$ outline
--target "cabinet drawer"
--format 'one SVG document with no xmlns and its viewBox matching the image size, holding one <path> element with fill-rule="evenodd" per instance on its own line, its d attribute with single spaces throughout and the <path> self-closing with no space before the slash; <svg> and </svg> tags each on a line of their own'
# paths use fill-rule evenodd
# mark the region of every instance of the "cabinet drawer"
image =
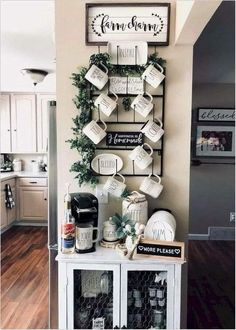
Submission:
<svg viewBox="0 0 236 330">
<path fill-rule="evenodd" d="M 15 179 L 9 179 L 11 180 L 6 180 L 1 182 L 1 191 L 5 191 L 5 185 L 8 184 L 12 187 L 10 188 L 14 188 L 15 186 Z"/>
<path fill-rule="evenodd" d="M 47 186 L 47 178 L 19 178 L 18 181 L 18 185 L 21 186 Z"/>
</svg>

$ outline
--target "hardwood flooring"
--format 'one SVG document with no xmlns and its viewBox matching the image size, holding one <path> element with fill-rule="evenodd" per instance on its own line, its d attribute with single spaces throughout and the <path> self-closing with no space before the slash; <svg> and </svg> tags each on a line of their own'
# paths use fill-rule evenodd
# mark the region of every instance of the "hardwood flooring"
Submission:
<svg viewBox="0 0 236 330">
<path fill-rule="evenodd" d="M 231 241 L 189 241 L 188 274 L 188 320 L 187 324 L 189 329 L 235 329 L 235 243 Z"/>
<path fill-rule="evenodd" d="M 1 276 L 1 329 L 44 329 L 48 328 L 48 261 L 47 238 L 47 227 L 13 227 L 2 235 L 2 252 L 1 257 L 2 261 Z M 189 250 L 188 267 L 189 271 L 188 280 L 188 329 L 234 329 L 235 291 L 234 285 L 235 281 L 234 258 L 234 242 L 220 241 L 189 241 Z"/>
<path fill-rule="evenodd" d="M 13 227 L 2 235 L 1 240 L 1 329 L 43 329 L 48 328 L 48 260 L 47 237 L 47 227 L 19 227 Z"/>
</svg>

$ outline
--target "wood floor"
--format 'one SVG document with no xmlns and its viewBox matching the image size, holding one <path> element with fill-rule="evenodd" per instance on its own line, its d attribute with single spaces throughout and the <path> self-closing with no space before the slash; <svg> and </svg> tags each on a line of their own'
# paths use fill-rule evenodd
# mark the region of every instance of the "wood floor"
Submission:
<svg viewBox="0 0 236 330">
<path fill-rule="evenodd" d="M 48 328 L 48 262 L 47 239 L 47 227 L 14 227 L 2 235 L 2 252 L 1 256 L 2 260 L 1 277 L 1 329 L 44 329 Z M 189 269 L 188 290 L 188 329 L 234 329 L 234 300 L 235 290 L 234 285 L 235 281 L 234 262 L 234 242 L 218 241 L 189 241 L 189 254 L 188 265 Z"/>
<path fill-rule="evenodd" d="M 235 329 L 235 246 L 233 241 L 189 241 L 188 274 L 188 329 Z"/>
<path fill-rule="evenodd" d="M 3 329 L 43 329 L 48 328 L 48 261 L 47 238 L 47 227 L 19 227 L 13 227 L 2 235 L 1 240 L 1 321 L 0 328 Z"/>
</svg>

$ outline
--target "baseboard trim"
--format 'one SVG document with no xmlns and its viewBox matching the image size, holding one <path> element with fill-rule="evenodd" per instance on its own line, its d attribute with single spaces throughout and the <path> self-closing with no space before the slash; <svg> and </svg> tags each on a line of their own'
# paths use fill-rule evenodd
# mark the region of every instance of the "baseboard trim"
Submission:
<svg viewBox="0 0 236 330">
<path fill-rule="evenodd" d="M 26 221 L 28 222 L 21 221 L 20 222 L 16 222 L 15 225 L 18 226 L 48 226 L 48 223 L 46 222 L 42 223 L 38 222 L 32 222 Z"/>
<path fill-rule="evenodd" d="M 192 233 L 188 234 L 188 239 L 191 240 L 209 240 L 209 235 L 207 234 L 190 234 Z"/>
</svg>

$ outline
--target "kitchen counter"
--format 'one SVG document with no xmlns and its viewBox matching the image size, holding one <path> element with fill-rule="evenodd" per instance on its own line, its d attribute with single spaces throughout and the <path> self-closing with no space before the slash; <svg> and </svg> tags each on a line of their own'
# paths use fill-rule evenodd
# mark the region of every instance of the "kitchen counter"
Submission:
<svg viewBox="0 0 236 330">
<path fill-rule="evenodd" d="M 0 176 L 1 180 L 2 181 L 3 181 L 14 178 L 23 177 L 28 177 L 43 178 L 47 178 L 48 176 L 48 172 L 39 172 L 35 173 L 28 171 L 23 171 L 19 172 L 1 172 Z"/>
</svg>

